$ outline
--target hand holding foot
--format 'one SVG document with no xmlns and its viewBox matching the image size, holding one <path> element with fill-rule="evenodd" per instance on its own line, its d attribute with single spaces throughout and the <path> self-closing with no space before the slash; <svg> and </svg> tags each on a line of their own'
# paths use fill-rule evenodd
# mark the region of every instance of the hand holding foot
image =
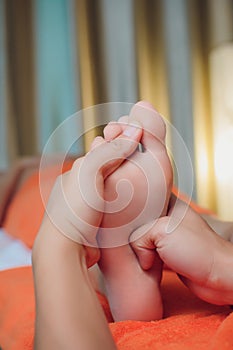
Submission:
<svg viewBox="0 0 233 350">
<path fill-rule="evenodd" d="M 104 182 L 106 178 L 120 166 L 127 156 L 134 152 L 141 138 L 142 131 L 138 124 L 137 128 L 131 127 L 125 130 L 115 139 L 111 142 L 107 142 L 101 137 L 97 137 L 93 142 L 91 150 L 83 157 L 76 160 L 73 165 L 70 171 L 58 177 L 50 195 L 46 209 L 46 213 L 41 226 L 40 231 L 44 231 L 44 227 L 53 226 L 62 234 L 73 241 L 85 246 L 88 253 L 92 253 L 94 260 L 87 261 L 89 266 L 97 262 L 99 255 L 96 251 L 98 246 L 96 240 L 96 235 L 102 219 L 104 211 Z"/>
<path fill-rule="evenodd" d="M 34 348 L 38 350 L 51 349 L 107 349 L 112 350 L 116 348 L 108 327 L 107 322 L 89 278 L 87 267 L 95 263 L 99 258 L 98 250 L 95 246 L 96 234 L 103 215 L 104 208 L 103 204 L 104 180 L 110 174 L 136 149 L 141 136 L 141 128 L 131 128 L 110 143 L 101 138 L 95 139 L 92 150 L 84 157 L 75 162 L 70 172 L 59 177 L 50 196 L 47 211 L 33 247 L 33 269 L 35 286 L 36 306 L 36 314 Z"/>
<path fill-rule="evenodd" d="M 178 273 L 180 278 L 191 291 L 199 297 L 204 300 L 211 303 L 221 305 L 233 303 L 233 277 L 232 273 L 233 267 L 233 244 L 225 240 L 210 228 L 203 218 L 190 208 L 187 208 L 187 204 L 172 196 L 171 203 L 171 207 L 168 216 L 160 219 L 156 222 L 153 228 L 145 235 L 131 244 L 139 259 L 141 266 L 146 269 L 151 268 L 153 261 L 153 255 L 155 251 L 170 268 Z M 174 206 L 176 199 L 178 205 Z"/>
</svg>

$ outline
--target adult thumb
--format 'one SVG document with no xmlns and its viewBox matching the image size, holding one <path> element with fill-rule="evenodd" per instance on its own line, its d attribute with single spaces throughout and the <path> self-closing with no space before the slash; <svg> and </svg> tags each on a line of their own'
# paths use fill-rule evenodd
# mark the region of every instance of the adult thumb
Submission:
<svg viewBox="0 0 233 350">
<path fill-rule="evenodd" d="M 132 233 L 130 237 L 130 244 L 138 259 L 142 269 L 147 270 L 153 266 L 154 262 L 158 255 L 158 249 L 159 251 L 164 243 L 164 241 L 167 237 L 167 229 L 170 219 L 170 218 L 166 216 L 158 219 L 141 227 Z"/>
</svg>

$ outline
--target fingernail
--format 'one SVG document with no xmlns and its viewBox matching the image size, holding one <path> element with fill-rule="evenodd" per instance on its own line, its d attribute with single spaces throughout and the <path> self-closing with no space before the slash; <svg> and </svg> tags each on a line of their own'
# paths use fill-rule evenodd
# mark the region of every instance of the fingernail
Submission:
<svg viewBox="0 0 233 350">
<path fill-rule="evenodd" d="M 138 126 L 129 125 L 129 127 L 128 125 L 124 131 L 123 130 L 123 135 L 129 137 L 131 137 L 137 134 L 139 131 L 140 130 Z"/>
</svg>

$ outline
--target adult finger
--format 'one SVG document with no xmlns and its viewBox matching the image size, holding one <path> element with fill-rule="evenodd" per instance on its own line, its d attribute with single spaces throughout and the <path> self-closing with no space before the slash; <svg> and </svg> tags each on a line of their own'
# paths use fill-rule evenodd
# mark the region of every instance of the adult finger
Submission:
<svg viewBox="0 0 233 350">
<path fill-rule="evenodd" d="M 86 202 L 92 207 L 99 211 L 103 211 L 103 200 L 101 190 L 103 190 L 103 180 L 119 167 L 124 160 L 132 154 L 136 150 L 142 134 L 142 130 L 139 123 L 135 123 L 134 125 L 128 125 L 121 135 L 109 142 L 99 138 L 96 143 L 100 143 L 99 145 L 95 144 L 95 146 L 82 160 L 81 164 L 78 162 L 78 173 L 80 190 Z"/>
<path fill-rule="evenodd" d="M 126 124 L 128 124 L 128 116 L 123 116 L 119 118 L 118 121 L 113 121 L 107 124 L 103 131 L 105 140 L 107 141 L 111 141 L 121 134 L 124 130 L 126 128 Z"/>
</svg>

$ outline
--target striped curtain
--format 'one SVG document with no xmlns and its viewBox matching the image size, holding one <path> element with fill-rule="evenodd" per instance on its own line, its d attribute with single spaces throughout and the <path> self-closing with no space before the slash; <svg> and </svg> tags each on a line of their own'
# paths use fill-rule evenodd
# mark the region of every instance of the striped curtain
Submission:
<svg viewBox="0 0 233 350">
<path fill-rule="evenodd" d="M 220 57 L 216 52 L 226 44 L 231 51 L 233 36 L 233 0 L 56 0 L 0 0 L 0 168 L 5 169 L 16 157 L 41 153 L 49 137 L 55 128 L 77 111 L 98 104 L 109 102 L 133 103 L 140 99 L 148 100 L 175 126 L 187 146 L 194 169 L 194 186 L 193 197 L 198 203 L 215 211 L 224 216 L 224 211 L 219 203 L 220 192 L 216 170 L 215 157 L 216 126 L 224 118 L 216 112 L 215 102 L 216 67 Z M 188 192 L 188 176 L 183 161 L 180 145 L 171 138 L 171 147 L 177 163 L 182 181 L 179 185 L 182 191 Z M 98 127 L 80 138 L 77 146 L 80 153 L 87 149 L 93 136 L 100 131 Z M 79 133 L 85 128 L 85 114 L 76 127 Z M 226 82 L 228 99 L 233 100 L 232 85 Z M 60 143 L 65 145 L 69 134 L 63 134 Z M 228 59 L 227 64 L 232 70 L 232 61 Z M 224 53 L 221 63 L 226 61 Z M 220 106 L 225 100 L 220 98 Z M 230 205 L 227 201 L 225 208 Z M 54 145 L 55 152 L 58 145 Z"/>
</svg>

